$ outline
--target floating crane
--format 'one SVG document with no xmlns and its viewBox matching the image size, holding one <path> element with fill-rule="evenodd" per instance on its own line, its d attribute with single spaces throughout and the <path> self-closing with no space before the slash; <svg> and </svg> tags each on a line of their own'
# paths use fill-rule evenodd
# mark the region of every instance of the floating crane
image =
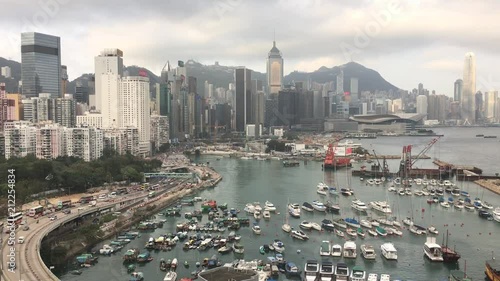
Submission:
<svg viewBox="0 0 500 281">
<path fill-rule="evenodd" d="M 329 144 L 327 152 L 324 160 L 323 169 L 334 169 L 344 167 L 351 167 L 350 158 L 344 157 L 335 157 L 335 151 L 337 146 L 338 140 L 335 143 L 335 147 L 333 144 Z"/>
<path fill-rule="evenodd" d="M 440 139 L 440 135 L 439 137 L 433 139 L 413 158 L 412 159 L 411 153 L 412 149 L 412 145 L 403 146 L 403 153 L 401 162 L 400 167 L 400 176 L 405 177 L 410 176 L 412 170 L 414 165 L 421 157 L 423 155 Z"/>
</svg>

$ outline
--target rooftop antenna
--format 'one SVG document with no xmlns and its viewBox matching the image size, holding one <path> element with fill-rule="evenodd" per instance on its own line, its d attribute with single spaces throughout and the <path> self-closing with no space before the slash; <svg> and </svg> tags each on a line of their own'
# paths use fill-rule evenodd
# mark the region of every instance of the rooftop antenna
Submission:
<svg viewBox="0 0 500 281">
<path fill-rule="evenodd" d="M 274 28 L 273 35 L 273 46 L 275 46 L 276 45 L 275 40 L 275 30 Z"/>
</svg>

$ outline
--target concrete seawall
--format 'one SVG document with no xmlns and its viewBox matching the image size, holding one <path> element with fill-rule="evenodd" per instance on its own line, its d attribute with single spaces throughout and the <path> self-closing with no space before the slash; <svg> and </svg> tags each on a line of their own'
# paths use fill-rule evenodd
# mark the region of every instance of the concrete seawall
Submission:
<svg viewBox="0 0 500 281">
<path fill-rule="evenodd" d="M 482 180 L 477 180 L 474 182 L 482 187 L 487 189 L 499 195 L 500 195 L 500 180 L 486 180 L 480 179 Z"/>
</svg>

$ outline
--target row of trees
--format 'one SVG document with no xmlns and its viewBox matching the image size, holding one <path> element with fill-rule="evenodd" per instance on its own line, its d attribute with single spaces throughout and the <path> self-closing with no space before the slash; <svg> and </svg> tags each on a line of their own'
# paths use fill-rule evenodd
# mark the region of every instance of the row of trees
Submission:
<svg viewBox="0 0 500 281">
<path fill-rule="evenodd" d="M 31 195 L 46 191 L 60 188 L 64 188 L 68 192 L 75 193 L 84 192 L 89 188 L 100 186 L 107 182 L 127 181 L 134 182 L 142 181 L 143 173 L 157 170 L 162 164 L 160 160 L 148 160 L 130 155 L 118 155 L 111 151 L 105 151 L 104 156 L 95 161 L 86 162 L 79 158 L 71 157 L 61 157 L 50 161 L 38 159 L 32 155 L 22 158 L 12 158 L 8 160 L 0 160 L 0 176 L 5 180 L 0 182 L 0 206 L 5 206 L 9 187 L 7 179 L 8 170 L 15 169 L 15 184 L 16 204 L 19 209 L 20 205 L 33 200 Z M 0 208 L 0 217 L 2 217 L 2 211 L 7 208 Z"/>
</svg>

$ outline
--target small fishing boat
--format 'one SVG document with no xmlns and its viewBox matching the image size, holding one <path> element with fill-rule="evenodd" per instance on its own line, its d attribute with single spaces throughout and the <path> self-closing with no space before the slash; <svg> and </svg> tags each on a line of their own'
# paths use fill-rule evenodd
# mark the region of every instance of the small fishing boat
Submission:
<svg viewBox="0 0 500 281">
<path fill-rule="evenodd" d="M 361 266 L 354 266 L 352 269 L 350 277 L 350 281 L 365 281 L 367 273 L 366 272 Z"/>
<path fill-rule="evenodd" d="M 437 227 L 431 226 L 427 228 L 427 231 L 432 234 L 438 235 L 439 233 L 437 229 L 435 228 Z"/>
<path fill-rule="evenodd" d="M 493 206 L 489 203 L 485 201 L 483 202 L 482 203 L 482 207 L 486 209 L 493 209 Z"/>
<path fill-rule="evenodd" d="M 270 211 L 266 210 L 265 209 L 262 213 L 262 215 L 265 220 L 269 220 L 271 216 L 270 213 Z"/>
<path fill-rule="evenodd" d="M 332 221 L 328 219 L 323 219 L 321 224 L 322 228 L 329 231 L 333 231 L 335 227 Z"/>
<path fill-rule="evenodd" d="M 368 229 L 372 228 L 372 223 L 370 221 L 366 220 L 361 220 L 360 223 L 361 226 L 366 228 L 370 228 Z"/>
<path fill-rule="evenodd" d="M 380 279 L 380 281 L 390 281 L 391 279 L 390 275 L 386 274 L 381 274 Z"/>
<path fill-rule="evenodd" d="M 230 246 L 226 245 L 223 246 L 218 249 L 218 251 L 219 253 L 224 254 L 228 253 L 232 251 L 232 248 Z"/>
<path fill-rule="evenodd" d="M 364 238 L 365 238 L 366 234 L 364 230 L 360 227 L 358 228 L 357 228 L 356 232 L 359 237 Z"/>
<path fill-rule="evenodd" d="M 378 235 L 376 231 L 372 229 L 369 229 L 367 230 L 368 234 L 369 234 L 374 237 L 377 237 Z"/>
<path fill-rule="evenodd" d="M 375 230 L 377 233 L 378 234 L 382 236 L 387 236 L 387 231 L 383 228 L 379 226 L 375 228 Z"/>
<path fill-rule="evenodd" d="M 336 229 L 334 229 L 335 234 L 340 237 L 345 237 L 345 235 L 343 231 Z"/>
<path fill-rule="evenodd" d="M 177 277 L 177 273 L 173 271 L 168 271 L 163 280 L 164 281 L 176 281 Z"/>
<path fill-rule="evenodd" d="M 257 220 L 260 220 L 261 218 L 261 212 L 256 210 L 253 215 L 255 216 L 253 217 Z"/>
<path fill-rule="evenodd" d="M 483 210 L 479 210 L 478 214 L 479 216 L 479 217 L 489 220 L 493 220 L 493 218 L 492 214 L 487 211 Z"/>
</svg>

